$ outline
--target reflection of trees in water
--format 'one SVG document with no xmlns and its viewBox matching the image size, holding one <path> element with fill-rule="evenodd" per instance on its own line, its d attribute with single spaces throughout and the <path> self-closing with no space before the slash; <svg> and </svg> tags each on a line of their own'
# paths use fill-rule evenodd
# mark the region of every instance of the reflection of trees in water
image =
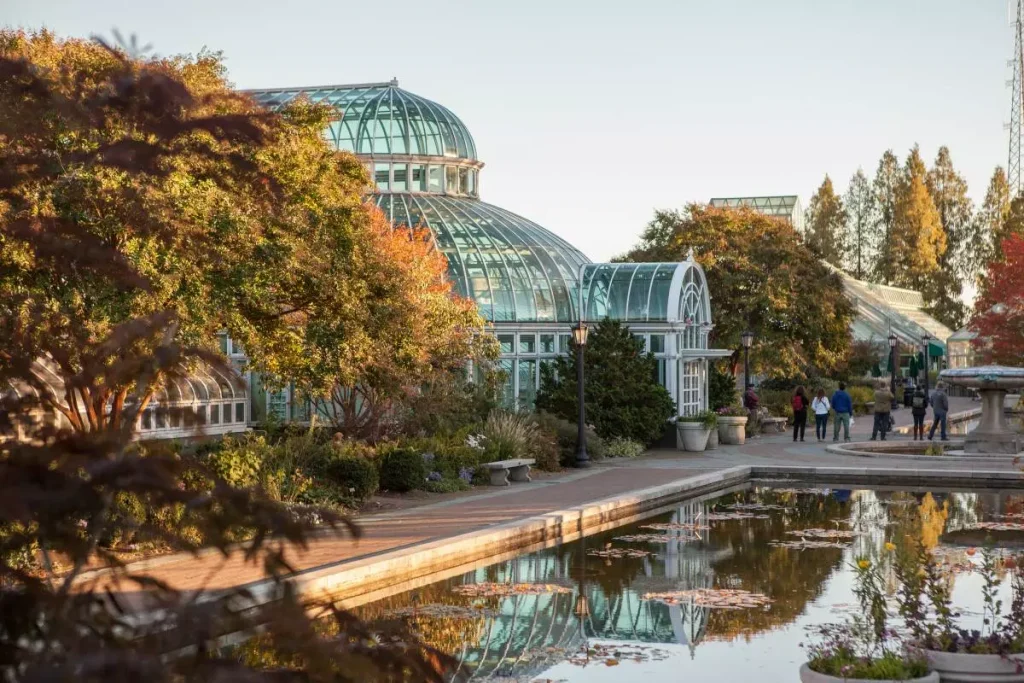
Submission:
<svg viewBox="0 0 1024 683">
<path fill-rule="evenodd" d="M 847 517 L 850 504 L 838 500 L 834 495 L 780 494 L 768 490 L 752 494 L 744 501 L 784 505 L 793 509 L 788 512 L 770 512 L 770 519 L 733 521 L 716 524 L 712 533 L 713 544 L 727 544 L 733 551 L 729 557 L 715 563 L 716 583 L 721 587 L 741 587 L 746 590 L 763 593 L 775 600 L 769 610 L 714 610 L 709 618 L 708 638 L 732 640 L 738 637 L 749 637 L 793 622 L 804 610 L 807 604 L 821 595 L 825 583 L 834 570 L 841 566 L 843 550 L 837 549 L 802 550 L 770 546 L 768 542 L 787 537 L 786 531 L 815 528 L 835 528 L 835 522 Z"/>
</svg>

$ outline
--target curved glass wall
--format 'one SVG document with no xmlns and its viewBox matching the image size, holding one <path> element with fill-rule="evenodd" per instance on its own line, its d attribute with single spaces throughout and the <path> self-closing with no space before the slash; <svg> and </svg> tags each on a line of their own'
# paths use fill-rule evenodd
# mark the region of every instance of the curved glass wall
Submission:
<svg viewBox="0 0 1024 683">
<path fill-rule="evenodd" d="M 476 302 L 483 317 L 492 322 L 553 322 L 572 323 L 578 319 L 575 287 L 580 269 L 589 259 L 565 241 L 531 221 L 498 207 L 473 199 L 444 196 L 399 194 L 377 194 L 376 202 L 395 225 L 430 227 L 434 234 L 437 246 L 448 260 L 450 275 L 458 293 Z"/>
<path fill-rule="evenodd" d="M 336 149 L 370 155 L 413 155 L 454 157 L 476 160 L 477 154 L 474 141 L 464 123 L 448 109 L 434 102 L 400 89 L 396 79 L 388 83 L 247 91 L 257 102 L 270 109 L 278 108 L 300 97 L 307 97 L 311 102 L 332 105 L 338 112 L 337 120 L 332 121 L 324 132 L 325 137 Z"/>
</svg>

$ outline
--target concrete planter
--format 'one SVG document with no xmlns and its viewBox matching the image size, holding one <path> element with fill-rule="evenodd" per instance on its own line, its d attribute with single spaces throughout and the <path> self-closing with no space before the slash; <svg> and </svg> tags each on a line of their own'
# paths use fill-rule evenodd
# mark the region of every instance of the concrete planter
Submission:
<svg viewBox="0 0 1024 683">
<path fill-rule="evenodd" d="M 852 679 L 836 677 L 823 674 L 814 671 L 810 669 L 807 662 L 800 667 L 800 679 L 801 683 L 852 683 L 860 679 Z M 937 672 L 934 671 L 925 677 L 912 679 L 900 682 L 894 681 L 872 681 L 872 683 L 940 683 L 940 680 L 944 682 L 946 678 L 941 678 Z"/>
<path fill-rule="evenodd" d="M 943 683 L 1024 683 L 1024 653 L 1005 657 L 998 655 L 985 655 L 922 650 L 932 669 L 939 674 Z"/>
<path fill-rule="evenodd" d="M 720 439 L 719 429 L 713 429 L 709 431 L 709 436 L 707 446 L 707 450 L 714 450 L 718 448 Z"/>
<path fill-rule="evenodd" d="M 718 416 L 718 436 L 721 443 L 731 445 L 743 445 L 745 441 L 747 417 L 743 416 Z"/>
<path fill-rule="evenodd" d="M 706 427 L 702 422 L 683 422 L 681 421 L 676 423 L 677 433 L 677 449 L 692 452 L 702 452 L 706 450 L 707 445 L 711 430 Z"/>
</svg>

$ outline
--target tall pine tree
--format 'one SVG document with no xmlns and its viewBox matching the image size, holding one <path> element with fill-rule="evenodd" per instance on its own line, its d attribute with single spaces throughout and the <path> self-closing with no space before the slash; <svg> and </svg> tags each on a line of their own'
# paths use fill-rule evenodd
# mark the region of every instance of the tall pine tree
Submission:
<svg viewBox="0 0 1024 683">
<path fill-rule="evenodd" d="M 897 209 L 897 200 L 902 177 L 898 159 L 892 150 L 887 150 L 882 156 L 872 185 L 877 210 L 875 228 L 876 237 L 879 246 L 874 266 L 874 279 L 886 284 L 891 284 L 895 281 L 896 260 L 893 250 L 892 236 Z"/>
<path fill-rule="evenodd" d="M 997 244 L 1009 215 L 1011 202 L 1009 182 L 1002 166 L 997 166 L 990 181 L 983 203 L 975 217 L 972 239 L 976 247 L 973 253 L 973 258 L 969 265 L 969 276 L 971 281 L 977 284 L 988 263 L 993 260 L 997 252 Z"/>
<path fill-rule="evenodd" d="M 877 207 L 873 190 L 869 181 L 862 169 L 858 168 L 857 172 L 851 178 L 848 189 L 844 197 L 844 206 L 846 210 L 847 222 L 846 231 L 848 242 L 845 258 L 845 270 L 861 281 L 870 275 L 878 247 L 875 228 L 877 219 Z"/>
<path fill-rule="evenodd" d="M 805 227 L 806 242 L 819 257 L 833 266 L 841 267 L 846 248 L 846 212 L 841 198 L 835 194 L 831 179 L 827 174 L 821 185 L 811 198 L 806 214 Z"/>
<path fill-rule="evenodd" d="M 942 262 L 947 246 L 940 216 L 927 186 L 927 171 L 916 144 L 905 162 L 902 178 L 899 182 L 893 224 L 889 236 L 888 248 L 892 261 L 892 284 L 921 291 L 929 310 L 949 325 L 956 312 L 950 309 L 951 294 L 946 289 L 951 286 L 943 277 Z M 958 302 L 959 286 L 957 282 L 955 295 Z"/>
<path fill-rule="evenodd" d="M 970 264 L 974 261 L 975 243 L 971 238 L 973 223 L 973 203 L 967 194 L 967 182 L 954 170 L 949 149 L 943 145 L 939 150 L 933 167 L 927 175 L 927 186 L 939 215 L 940 223 L 945 236 L 946 247 L 939 258 L 940 272 L 937 276 L 936 287 L 931 307 L 937 318 L 956 330 L 963 324 L 966 308 L 961 300 L 962 282 L 970 277 Z"/>
</svg>

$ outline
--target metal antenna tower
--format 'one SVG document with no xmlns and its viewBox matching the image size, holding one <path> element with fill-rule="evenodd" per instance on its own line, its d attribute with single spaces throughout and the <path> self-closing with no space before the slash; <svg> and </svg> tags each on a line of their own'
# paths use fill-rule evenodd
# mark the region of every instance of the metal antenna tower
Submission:
<svg viewBox="0 0 1024 683">
<path fill-rule="evenodd" d="M 1016 9 L 1014 25 L 1015 41 L 1013 58 L 1011 62 L 1013 67 L 1012 96 L 1010 119 L 1009 155 L 1007 168 L 1010 194 L 1013 198 L 1022 192 L 1021 166 L 1022 156 L 1021 139 L 1022 135 L 1021 124 L 1022 109 L 1024 102 L 1022 91 L 1022 76 L 1024 76 L 1024 13 L 1024 0 L 1016 0 Z"/>
</svg>

